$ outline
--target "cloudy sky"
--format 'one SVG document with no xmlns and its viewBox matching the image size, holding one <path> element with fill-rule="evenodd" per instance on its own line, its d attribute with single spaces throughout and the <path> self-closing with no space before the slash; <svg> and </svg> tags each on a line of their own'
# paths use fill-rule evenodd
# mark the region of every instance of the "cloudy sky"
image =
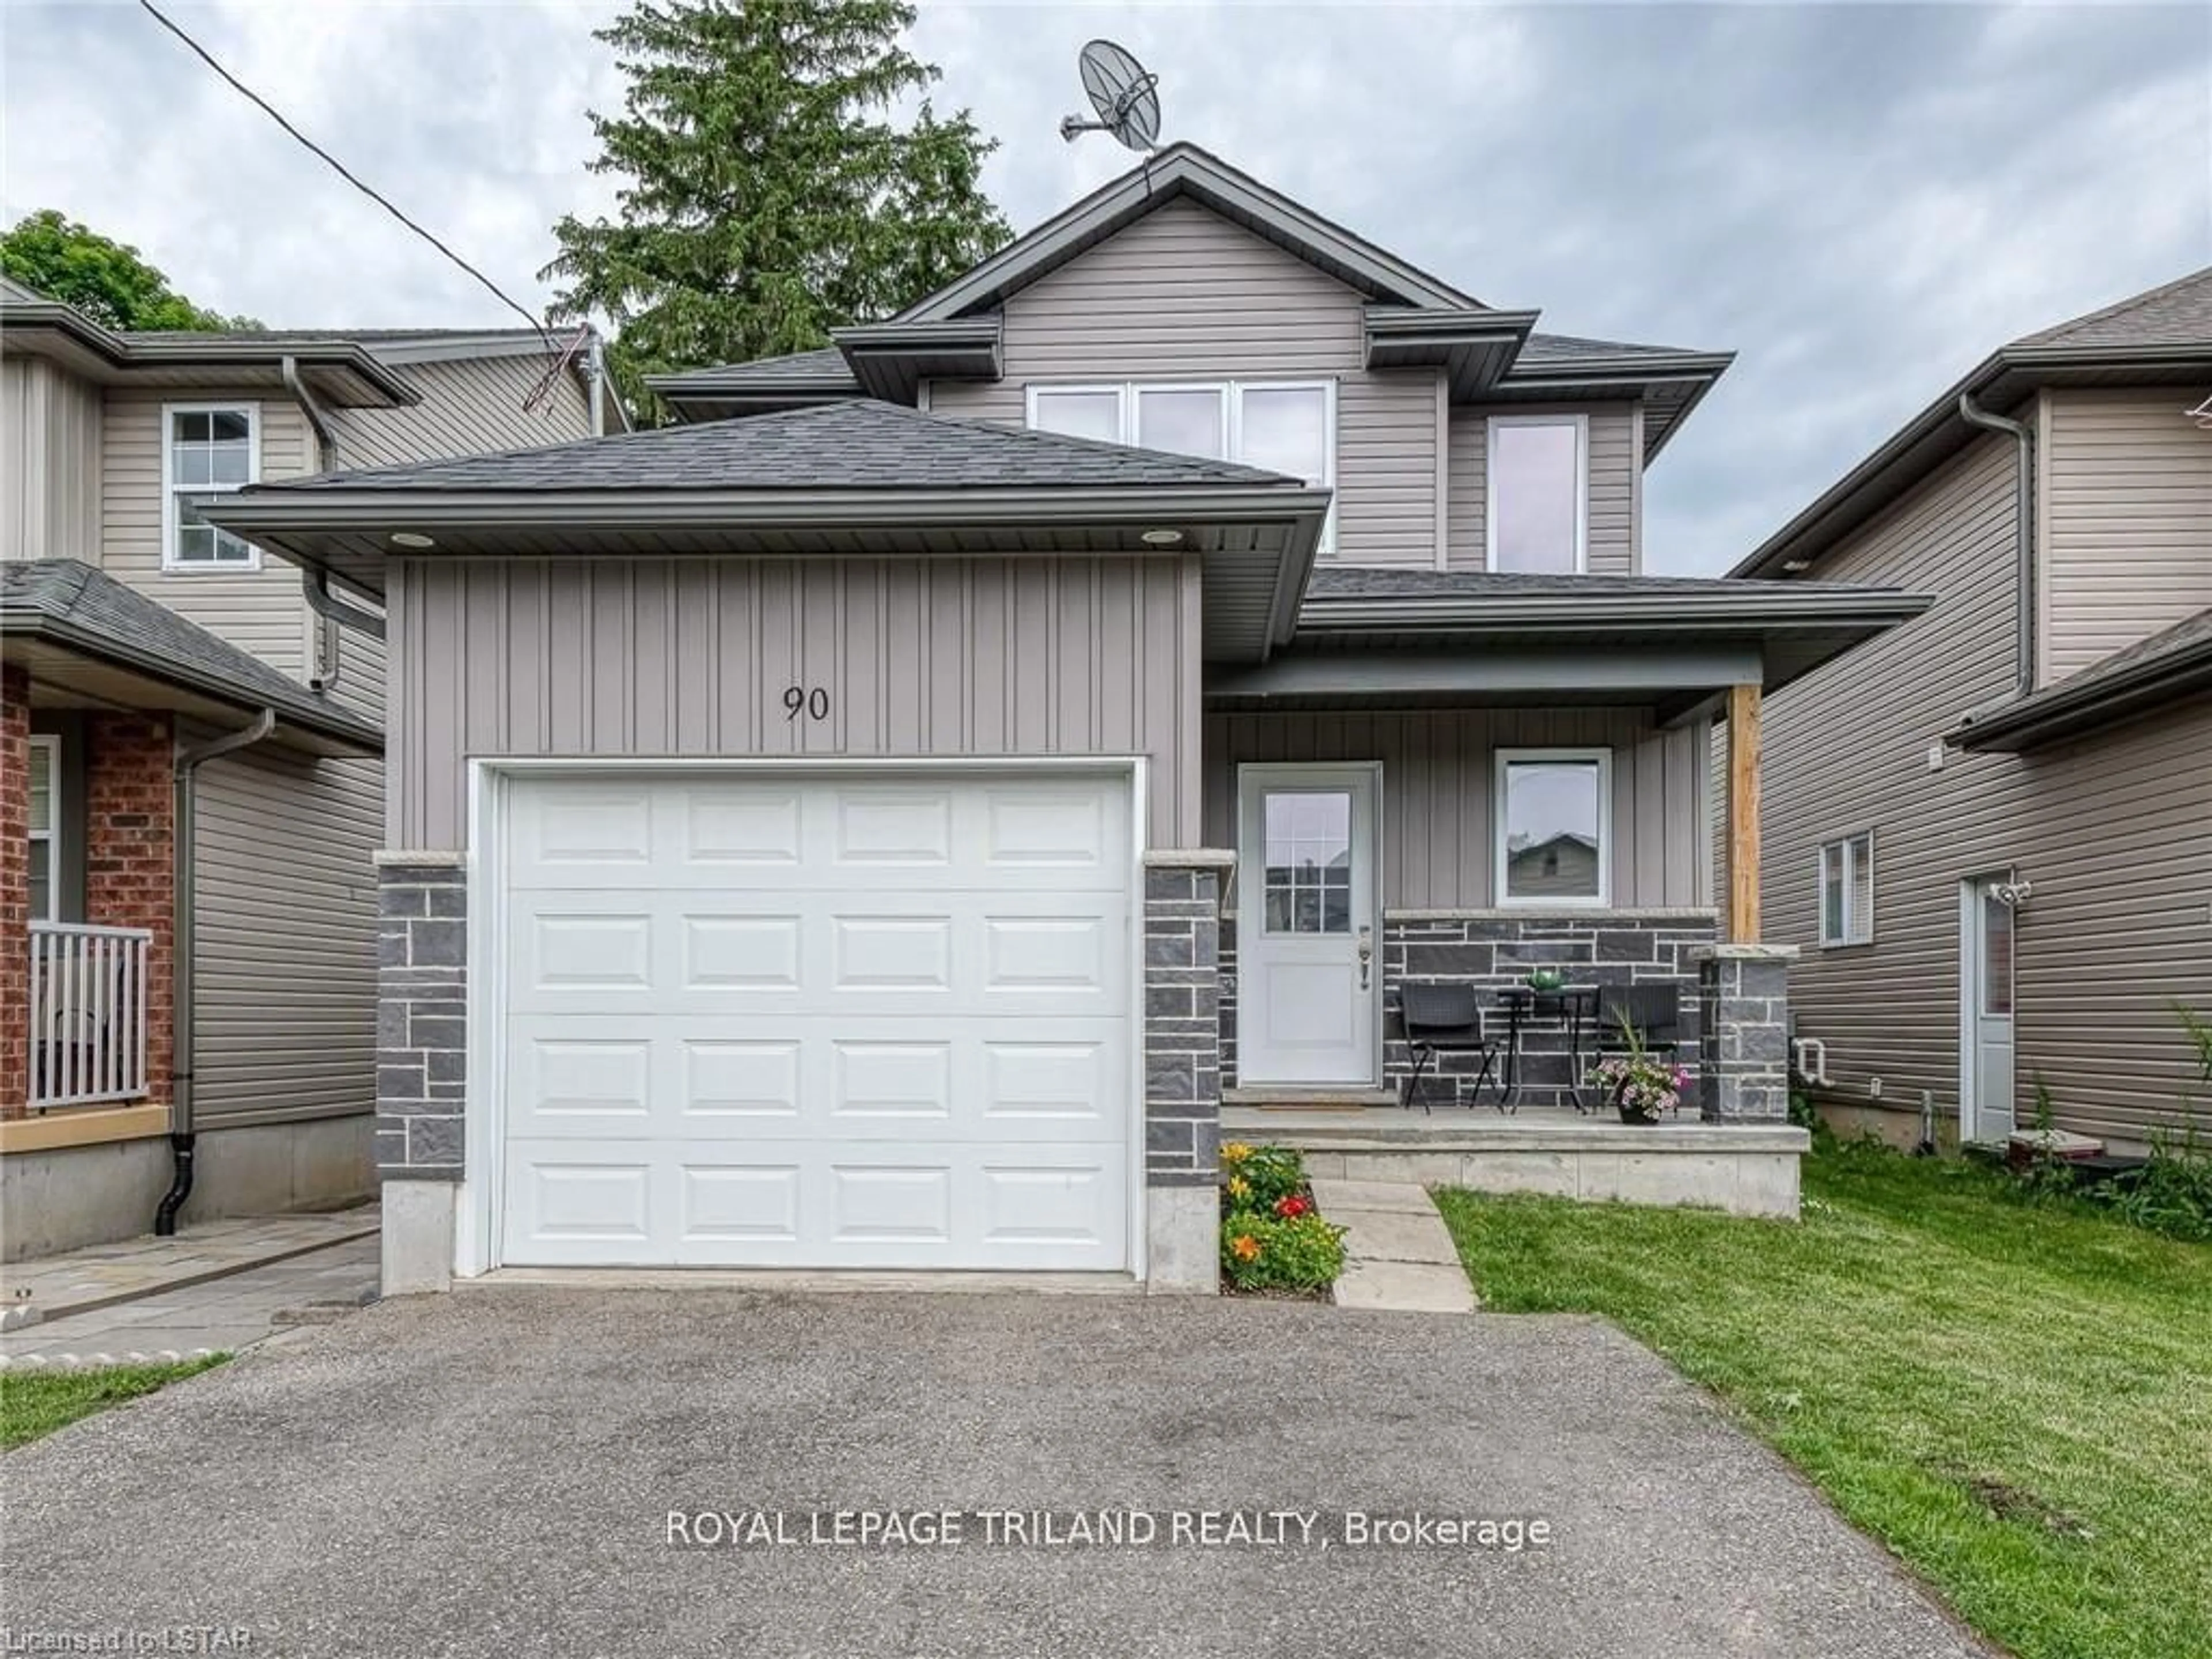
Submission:
<svg viewBox="0 0 2212 1659">
<path fill-rule="evenodd" d="M 1123 155 L 1099 137 L 1065 147 L 1054 125 L 1077 102 L 1074 52 L 1094 34 L 1121 39 L 1162 76 L 1168 138 L 1190 138 L 1491 304 L 1541 307 L 1549 330 L 1736 352 L 1740 362 L 1661 459 L 1648 484 L 1647 562 L 1686 574 L 1723 569 L 1995 344 L 2212 263 L 2212 6 L 1714 5 L 1236 5 L 924 4 L 914 46 L 945 70 L 940 102 L 969 105 L 1002 143 L 988 181 L 1018 229 L 1121 169 Z M 282 325 L 500 324 L 512 314 L 293 144 L 127 0 L 0 0 L 0 210 L 55 207 L 136 245 L 196 301 Z M 564 1 L 178 3 L 164 8 L 311 133 L 533 307 L 556 216 L 605 210 L 614 185 L 590 173 L 586 107 L 616 108 L 621 79 L 590 30 L 614 8 Z"/>
</svg>

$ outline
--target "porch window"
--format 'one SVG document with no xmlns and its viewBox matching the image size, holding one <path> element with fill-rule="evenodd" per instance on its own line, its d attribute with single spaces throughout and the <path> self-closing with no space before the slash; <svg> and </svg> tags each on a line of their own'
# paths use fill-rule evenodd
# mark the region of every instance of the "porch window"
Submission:
<svg viewBox="0 0 2212 1659">
<path fill-rule="evenodd" d="M 1498 750 L 1495 823 L 1496 887 L 1500 904 L 1601 905 L 1609 902 L 1610 750 Z"/>
<path fill-rule="evenodd" d="M 1820 942 L 1823 947 L 1871 944 L 1874 924 L 1873 883 L 1874 874 L 1873 836 L 1869 831 L 1825 842 L 1820 848 Z"/>
<path fill-rule="evenodd" d="M 1279 382 L 1224 381 L 1193 383 L 1119 383 L 1066 386 L 1032 386 L 1028 391 L 1028 424 L 1034 429 L 1244 464 L 1296 477 L 1314 487 L 1333 487 L 1335 456 L 1335 386 L 1332 381 Z M 1322 538 L 1324 552 L 1334 545 L 1334 511 Z"/>
<path fill-rule="evenodd" d="M 55 921 L 58 819 L 58 738 L 50 735 L 34 735 L 29 738 L 29 898 L 30 921 Z"/>
<path fill-rule="evenodd" d="M 258 404 L 169 404 L 164 406 L 164 568 L 173 570 L 257 569 L 260 562 L 258 549 L 203 520 L 192 504 L 193 499 L 234 491 L 258 479 Z"/>
<path fill-rule="evenodd" d="M 1587 416 L 1489 416 L 1487 488 L 1487 565 L 1494 572 L 1552 574 L 1577 574 L 1586 568 L 1587 512 Z"/>
</svg>

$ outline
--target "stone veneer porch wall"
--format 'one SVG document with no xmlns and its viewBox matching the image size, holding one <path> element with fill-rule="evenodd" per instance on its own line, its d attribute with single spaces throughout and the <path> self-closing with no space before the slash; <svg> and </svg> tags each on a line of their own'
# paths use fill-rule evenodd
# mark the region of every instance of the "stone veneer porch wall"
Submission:
<svg viewBox="0 0 2212 1659">
<path fill-rule="evenodd" d="M 1590 911 L 1406 910 L 1384 912 L 1382 957 L 1385 994 L 1384 1081 L 1396 1089 L 1411 1069 L 1411 1057 L 1399 1027 L 1396 988 L 1406 980 L 1471 981 L 1494 1012 L 1497 991 L 1524 981 L 1531 968 L 1559 966 L 1571 984 L 1620 985 L 1674 982 L 1680 988 L 1686 1028 L 1693 1034 L 1680 1050 L 1682 1064 L 1698 1067 L 1702 1030 L 1700 971 L 1692 952 L 1714 945 L 1718 920 L 1712 910 L 1689 908 Z M 1521 1102 L 1530 1106 L 1565 1105 L 1571 1069 L 1564 1022 L 1533 1022 L 1522 1034 Z M 1221 944 L 1221 1064 L 1225 1084 L 1235 1085 L 1237 1018 L 1234 915 L 1224 918 Z M 1466 1105 L 1481 1062 L 1475 1055 L 1444 1055 L 1423 1082 L 1423 1098 L 1434 1106 Z M 1685 1111 L 1694 1115 L 1699 1100 L 1694 1093 L 1685 1099 Z M 1593 1033 L 1584 1033 L 1585 1058 L 1595 1048 Z M 1486 1088 L 1482 1104 L 1497 1098 Z"/>
</svg>

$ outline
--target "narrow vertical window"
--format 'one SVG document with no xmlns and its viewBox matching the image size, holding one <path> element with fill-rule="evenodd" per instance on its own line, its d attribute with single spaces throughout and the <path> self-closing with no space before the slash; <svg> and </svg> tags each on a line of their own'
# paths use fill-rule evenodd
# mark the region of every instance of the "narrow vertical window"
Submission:
<svg viewBox="0 0 2212 1659">
<path fill-rule="evenodd" d="M 1488 568 L 1496 572 L 1553 574 L 1575 574 L 1585 568 L 1587 423 L 1583 417 L 1527 417 L 1492 416 L 1488 422 Z"/>
<path fill-rule="evenodd" d="M 1862 945 L 1872 942 L 1874 911 L 1874 860 L 1872 832 L 1863 832 L 1824 843 L 1820 849 L 1820 943 L 1824 946 Z"/>
<path fill-rule="evenodd" d="M 36 735 L 30 738 L 28 823 L 29 907 L 31 921 L 56 920 L 57 844 L 58 831 L 58 742 L 53 736 Z"/>
</svg>

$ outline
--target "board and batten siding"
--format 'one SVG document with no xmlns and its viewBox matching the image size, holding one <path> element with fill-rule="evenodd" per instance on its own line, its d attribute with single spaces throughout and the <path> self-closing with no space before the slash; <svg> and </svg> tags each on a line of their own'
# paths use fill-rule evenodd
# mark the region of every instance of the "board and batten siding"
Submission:
<svg viewBox="0 0 2212 1659">
<path fill-rule="evenodd" d="M 1589 406 L 1518 405 L 1492 410 L 1476 407 L 1455 408 L 1451 412 L 1449 434 L 1448 472 L 1449 568 L 1454 570 L 1483 571 L 1488 557 L 1486 521 L 1488 416 L 1585 415 L 1589 420 L 1587 569 L 1591 574 L 1638 574 L 1641 567 L 1639 507 L 1641 498 L 1640 423 L 1634 404 L 1620 404 Z"/>
<path fill-rule="evenodd" d="M 374 1109 L 377 945 L 373 853 L 380 827 L 378 761 L 319 759 L 264 744 L 208 763 L 198 773 L 195 1110 L 203 1127 L 281 1121 Z"/>
<path fill-rule="evenodd" d="M 0 560 L 21 561 L 66 558 L 97 562 L 100 523 L 101 410 L 100 388 L 40 358 L 0 357 Z"/>
<path fill-rule="evenodd" d="M 171 402 L 258 406 L 261 479 L 266 482 L 301 476 L 316 470 L 313 434 L 297 404 L 264 391 L 240 392 L 218 386 L 205 390 L 109 388 L 105 394 L 101 485 L 103 531 L 101 560 L 106 573 L 296 679 L 307 672 L 307 615 L 298 568 L 265 554 L 258 570 L 167 571 L 163 568 L 163 405 Z"/>
<path fill-rule="evenodd" d="M 2028 1123 L 2039 1076 L 2059 1126 L 2128 1146 L 2182 1113 L 2191 1075 L 2172 1000 L 2212 1008 L 2212 832 L 2207 832 L 2212 702 L 2048 752 L 2022 757 L 1948 752 L 1940 770 L 1929 769 L 1930 746 L 1966 712 L 2003 702 L 2012 692 L 2014 666 L 2014 447 L 2008 437 L 1984 436 L 1821 561 L 1821 579 L 1893 585 L 1937 596 L 1929 611 L 1768 698 L 1764 718 L 1762 883 L 1765 939 L 1802 947 L 1790 975 L 1791 1012 L 1799 1034 L 1824 1041 L 1834 1102 L 1917 1113 L 1923 1090 L 1954 1121 L 1959 1108 L 1960 882 L 2011 870 L 2034 889 L 2016 918 L 2015 1114 Z M 1817 944 L 1820 843 L 1867 830 L 1875 836 L 1875 938 L 1870 945 L 1823 949 Z"/>
<path fill-rule="evenodd" d="M 1501 748 L 1605 747 L 1613 750 L 1611 905 L 1616 908 L 1697 908 L 1711 902 L 1700 829 L 1708 728 L 1702 721 L 1658 728 L 1645 709 L 1601 708 L 1548 709 L 1502 708 L 1376 713 L 1212 713 L 1205 721 L 1205 824 L 1207 846 L 1237 846 L 1237 767 L 1249 762 L 1380 763 L 1382 780 L 1381 823 L 1383 901 L 1389 909 L 1480 909 L 1494 905 L 1492 823 L 1496 751 Z"/>
<path fill-rule="evenodd" d="M 2042 561 L 2040 684 L 2052 684 L 2212 605 L 2212 434 L 2182 412 L 2192 398 L 2164 387 L 2054 390 L 2044 393 L 2039 410 Z"/>
<path fill-rule="evenodd" d="M 389 845 L 426 850 L 465 847 L 467 760 L 474 757 L 814 757 L 1146 756 L 1150 844 L 1166 848 L 1199 844 L 1200 563 L 1190 555 L 1137 558 L 402 561 L 394 564 Z M 788 718 L 782 699 L 790 686 L 828 692 L 826 719 Z"/>
<path fill-rule="evenodd" d="M 1439 374 L 1431 369 L 1376 374 L 1364 368 L 1364 296 L 1302 260 L 1193 202 L 1174 200 L 1010 297 L 1004 305 L 1004 378 L 997 382 L 932 381 L 928 406 L 935 413 L 1024 424 L 1029 384 L 1133 380 L 1334 380 L 1337 384 L 1335 560 L 1353 564 L 1435 568 L 1439 521 Z"/>
</svg>

